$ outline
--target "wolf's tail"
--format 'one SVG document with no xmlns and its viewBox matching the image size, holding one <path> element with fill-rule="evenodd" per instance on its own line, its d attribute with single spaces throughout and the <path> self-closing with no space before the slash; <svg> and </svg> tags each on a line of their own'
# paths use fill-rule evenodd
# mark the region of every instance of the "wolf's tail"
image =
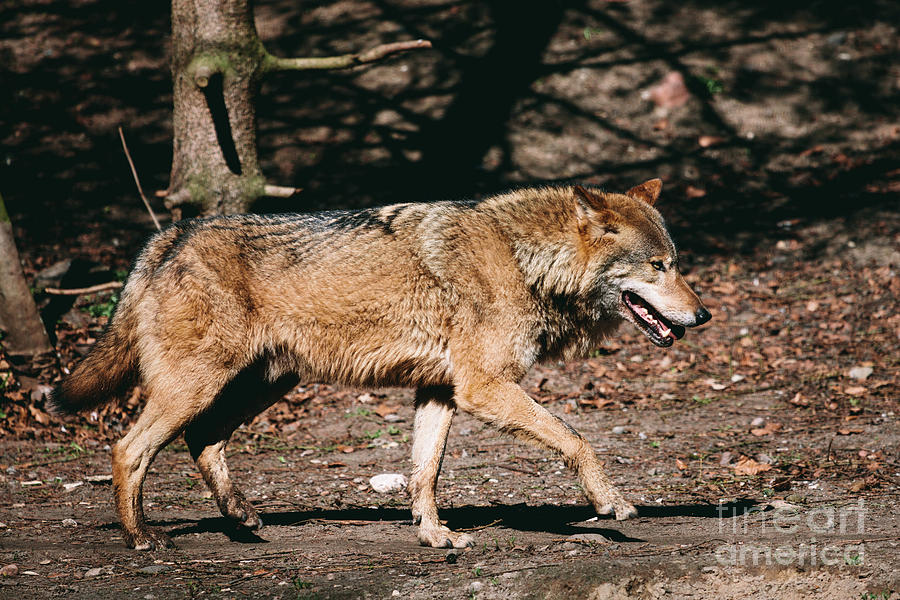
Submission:
<svg viewBox="0 0 900 600">
<path fill-rule="evenodd" d="M 46 407 L 50 412 L 72 414 L 107 403 L 114 398 L 121 397 L 135 381 L 137 372 L 137 357 L 133 341 L 128 332 L 133 330 L 125 315 L 117 311 L 110 326 L 96 343 L 85 358 L 51 395 Z"/>
</svg>

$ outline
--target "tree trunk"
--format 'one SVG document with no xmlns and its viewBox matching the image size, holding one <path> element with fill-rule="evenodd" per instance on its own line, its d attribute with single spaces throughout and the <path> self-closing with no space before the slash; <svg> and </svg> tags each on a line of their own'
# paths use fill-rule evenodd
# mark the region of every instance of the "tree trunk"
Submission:
<svg viewBox="0 0 900 600">
<path fill-rule="evenodd" d="M 361 53 L 326 57 L 277 58 L 267 53 L 257 33 L 249 0 L 172 0 L 173 55 L 172 62 L 174 107 L 174 142 L 173 161 L 166 203 L 176 220 L 182 216 L 182 207 L 190 207 L 186 212 L 208 215 L 248 212 L 255 200 L 263 196 L 289 197 L 300 190 L 266 184 L 259 166 L 257 154 L 257 127 L 254 101 L 260 78 L 267 72 L 283 70 L 341 69 L 378 61 L 390 55 L 407 50 L 432 47 L 427 40 L 402 41 L 378 46 Z"/>
<path fill-rule="evenodd" d="M 12 226 L 1 195 L 0 198 L 0 327 L 6 332 L 1 342 L 9 356 L 19 356 L 32 357 L 53 350 L 37 309 L 32 295 L 23 275 L 19 256 L 14 240 Z"/>
<path fill-rule="evenodd" d="M 174 151 L 167 207 L 177 212 L 183 204 L 193 205 L 194 210 L 206 215 L 246 212 L 254 200 L 263 195 L 265 183 L 258 163 L 256 142 L 257 132 L 254 98 L 266 52 L 257 34 L 248 0 L 172 0 L 173 56 L 172 61 L 174 104 Z"/>
</svg>

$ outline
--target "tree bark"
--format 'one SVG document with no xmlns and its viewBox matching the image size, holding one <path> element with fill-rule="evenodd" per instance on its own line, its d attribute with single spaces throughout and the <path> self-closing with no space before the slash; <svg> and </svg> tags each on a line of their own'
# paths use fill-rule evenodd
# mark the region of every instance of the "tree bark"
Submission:
<svg viewBox="0 0 900 600">
<path fill-rule="evenodd" d="M 300 190 L 267 184 L 260 169 L 257 153 L 257 127 L 254 101 L 260 79 L 265 73 L 282 70 L 342 69 L 377 61 L 395 53 L 432 46 L 425 40 L 404 41 L 381 45 L 357 54 L 310 58 L 276 58 L 266 51 L 257 33 L 249 0 L 172 0 L 174 127 L 173 163 L 165 202 L 175 219 L 181 218 L 183 207 L 190 207 L 189 212 L 211 215 L 247 212 L 255 200 L 263 196 L 289 197 Z"/>
<path fill-rule="evenodd" d="M 13 235 L 12 225 L 8 216 L 2 197 L 0 195 L 0 328 L 6 333 L 1 342 L 9 355 L 31 357 L 53 350 L 29 288 L 25 280 Z"/>
<path fill-rule="evenodd" d="M 167 207 L 179 213 L 182 205 L 189 204 L 202 214 L 227 214 L 247 211 L 254 200 L 263 195 L 265 183 L 258 163 L 256 142 L 257 132 L 254 99 L 265 51 L 256 31 L 248 0 L 172 0 L 173 55 L 172 62 L 174 105 L 174 151 Z"/>
</svg>

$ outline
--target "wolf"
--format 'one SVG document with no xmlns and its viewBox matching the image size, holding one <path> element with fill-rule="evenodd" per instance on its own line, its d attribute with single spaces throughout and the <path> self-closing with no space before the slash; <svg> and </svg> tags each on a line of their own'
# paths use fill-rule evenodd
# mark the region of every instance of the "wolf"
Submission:
<svg viewBox="0 0 900 600">
<path fill-rule="evenodd" d="M 472 546 L 472 536 L 448 529 L 439 521 L 435 492 L 452 417 L 458 408 L 509 434 L 563 455 L 596 511 L 626 520 L 637 511 L 612 484 L 586 438 L 530 398 L 518 383 L 535 362 L 584 355 L 627 320 L 659 347 L 670 346 L 690 328 L 707 322 L 711 315 L 679 273 L 677 251 L 655 205 L 662 183 L 656 178 L 619 194 L 579 185 L 529 187 L 475 201 L 396 204 L 372 209 L 272 216 L 242 215 L 184 220 L 153 236 L 138 256 L 107 330 L 51 398 L 51 409 L 70 414 L 122 396 L 132 384 L 142 383 L 148 401 L 133 427 L 112 449 L 115 505 L 128 547 L 145 550 L 172 545 L 167 535 L 145 525 L 141 487 L 154 456 L 181 433 L 222 514 L 240 526 L 257 529 L 263 521 L 232 480 L 225 459 L 225 447 L 233 432 L 301 382 L 319 381 L 356 386 L 407 386 L 416 388 L 410 497 L 420 544 L 435 547 Z"/>
</svg>

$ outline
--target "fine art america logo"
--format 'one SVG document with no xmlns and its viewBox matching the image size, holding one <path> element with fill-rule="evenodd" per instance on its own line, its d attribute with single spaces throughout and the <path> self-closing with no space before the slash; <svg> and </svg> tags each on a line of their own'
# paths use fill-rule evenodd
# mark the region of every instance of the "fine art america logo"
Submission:
<svg viewBox="0 0 900 600">
<path fill-rule="evenodd" d="M 718 564 L 724 566 L 752 566 L 793 565 L 799 567 L 834 566 L 856 566 L 864 564 L 865 552 L 862 540 L 852 538 L 865 534 L 865 499 L 859 499 L 855 505 L 818 507 L 802 513 L 800 507 L 784 503 L 773 503 L 774 511 L 763 512 L 757 507 L 740 507 L 720 503 L 718 509 L 719 534 L 732 534 L 732 542 L 718 546 L 714 553 Z M 748 540 L 741 540 L 740 536 L 747 536 Z"/>
</svg>

